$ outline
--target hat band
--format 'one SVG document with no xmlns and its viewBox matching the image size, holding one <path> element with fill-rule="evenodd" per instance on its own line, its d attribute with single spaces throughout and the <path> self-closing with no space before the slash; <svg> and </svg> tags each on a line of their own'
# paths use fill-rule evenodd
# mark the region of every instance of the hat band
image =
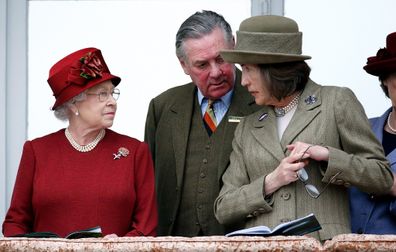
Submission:
<svg viewBox="0 0 396 252">
<path fill-rule="evenodd" d="M 254 51 L 260 53 L 269 53 L 292 54 L 301 55 L 302 49 L 302 32 L 290 33 L 276 33 L 254 32 L 237 31 L 237 42 L 235 50 L 246 51 Z"/>
</svg>

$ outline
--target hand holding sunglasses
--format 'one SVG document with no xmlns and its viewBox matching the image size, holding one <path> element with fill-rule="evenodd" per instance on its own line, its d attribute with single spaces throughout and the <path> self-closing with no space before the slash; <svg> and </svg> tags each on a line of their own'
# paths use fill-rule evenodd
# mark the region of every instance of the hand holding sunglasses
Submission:
<svg viewBox="0 0 396 252">
<path fill-rule="evenodd" d="M 316 199 L 323 193 L 330 184 L 334 182 L 335 178 L 342 172 L 340 171 L 331 177 L 331 178 L 325 186 L 326 187 L 323 187 L 321 191 L 318 190 L 316 186 L 313 185 L 308 183 L 309 176 L 304 167 L 301 169 L 297 171 L 297 176 L 299 180 L 303 183 L 307 192 L 309 196 Z M 298 162 L 302 162 L 304 156 L 307 152 L 313 145 L 309 145 L 305 150 L 301 156 Z"/>
</svg>

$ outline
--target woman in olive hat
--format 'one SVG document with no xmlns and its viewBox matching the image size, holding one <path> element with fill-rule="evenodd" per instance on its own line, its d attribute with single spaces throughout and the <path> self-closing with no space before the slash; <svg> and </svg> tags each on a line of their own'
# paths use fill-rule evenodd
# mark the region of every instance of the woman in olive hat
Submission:
<svg viewBox="0 0 396 252">
<path fill-rule="evenodd" d="M 376 136 L 383 146 L 386 157 L 390 163 L 392 171 L 395 177 L 396 169 L 396 33 L 390 33 L 386 39 L 386 47 L 379 49 L 376 55 L 368 58 L 367 63 L 364 68 L 366 72 L 379 78 L 380 85 L 385 94 L 391 101 L 391 108 L 387 109 L 382 116 L 370 119 L 371 126 Z M 350 188 L 351 229 L 353 233 L 378 234 L 396 234 L 396 180 L 391 190 L 386 196 L 378 197 L 361 191 L 355 187 Z"/>
<path fill-rule="evenodd" d="M 49 231 L 63 237 L 74 231 L 100 226 L 104 235 L 131 236 L 154 235 L 157 224 L 157 212 L 154 187 L 154 170 L 147 144 L 130 137 L 119 134 L 109 129 L 113 123 L 117 108 L 117 100 L 120 92 L 116 87 L 122 79 L 111 74 L 99 49 L 93 48 L 85 48 L 72 53 L 60 60 L 50 69 L 48 81 L 55 97 L 53 108 L 56 118 L 69 122 L 67 127 L 51 134 L 25 142 L 10 206 L 3 224 L 3 236 L 13 236 L 27 233 Z"/>
<path fill-rule="evenodd" d="M 215 204 L 215 214 L 221 224 L 245 222 L 245 227 L 264 225 L 272 228 L 279 224 L 314 213 L 323 229 L 310 234 L 323 241 L 341 233 L 350 233 L 349 210 L 347 186 L 354 185 L 367 192 L 376 194 L 389 190 L 393 182 L 392 175 L 379 143 L 372 132 L 367 118 L 361 105 L 351 90 L 338 87 L 322 86 L 309 79 L 310 69 L 305 61 L 311 57 L 301 54 L 302 42 L 302 35 L 295 20 L 279 16 L 254 16 L 243 21 L 237 33 L 236 49 L 220 52 L 225 61 L 242 64 L 242 83 L 254 97 L 256 103 L 263 106 L 261 110 L 243 119 L 237 127 L 233 144 L 233 151 L 230 157 L 230 164 L 222 178 L 223 186 Z"/>
</svg>

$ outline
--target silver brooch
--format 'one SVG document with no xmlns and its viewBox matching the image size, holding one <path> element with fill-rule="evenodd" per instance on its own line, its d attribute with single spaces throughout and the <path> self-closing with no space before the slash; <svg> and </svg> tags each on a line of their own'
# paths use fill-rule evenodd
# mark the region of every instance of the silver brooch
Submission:
<svg viewBox="0 0 396 252">
<path fill-rule="evenodd" d="M 315 95 L 311 95 L 307 97 L 304 101 L 305 103 L 309 105 L 314 104 L 317 100 L 316 96 Z"/>
<path fill-rule="evenodd" d="M 117 153 L 113 153 L 114 159 L 114 160 L 119 159 L 122 157 L 124 157 L 128 156 L 129 152 L 129 150 L 128 149 L 124 147 L 121 147 L 119 148 Z"/>
<path fill-rule="evenodd" d="M 260 121 L 261 121 L 267 118 L 268 117 L 268 113 L 264 113 L 261 115 L 260 116 L 258 119 Z"/>
</svg>

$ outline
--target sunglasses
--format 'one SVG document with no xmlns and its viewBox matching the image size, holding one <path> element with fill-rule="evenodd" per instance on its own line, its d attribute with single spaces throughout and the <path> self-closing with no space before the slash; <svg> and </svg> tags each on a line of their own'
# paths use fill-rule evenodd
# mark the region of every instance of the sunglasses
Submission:
<svg viewBox="0 0 396 252">
<path fill-rule="evenodd" d="M 318 190 L 316 186 L 313 185 L 308 183 L 309 176 L 304 167 L 298 171 L 297 172 L 298 179 L 303 183 L 306 190 L 309 196 L 316 199 L 325 191 L 330 184 L 334 182 L 336 177 L 342 172 L 340 171 L 336 173 L 336 174 L 332 176 L 328 183 L 323 187 L 321 191 Z M 299 161 L 300 162 L 302 161 L 303 157 L 312 145 L 310 146 L 308 146 L 300 158 Z"/>
</svg>

